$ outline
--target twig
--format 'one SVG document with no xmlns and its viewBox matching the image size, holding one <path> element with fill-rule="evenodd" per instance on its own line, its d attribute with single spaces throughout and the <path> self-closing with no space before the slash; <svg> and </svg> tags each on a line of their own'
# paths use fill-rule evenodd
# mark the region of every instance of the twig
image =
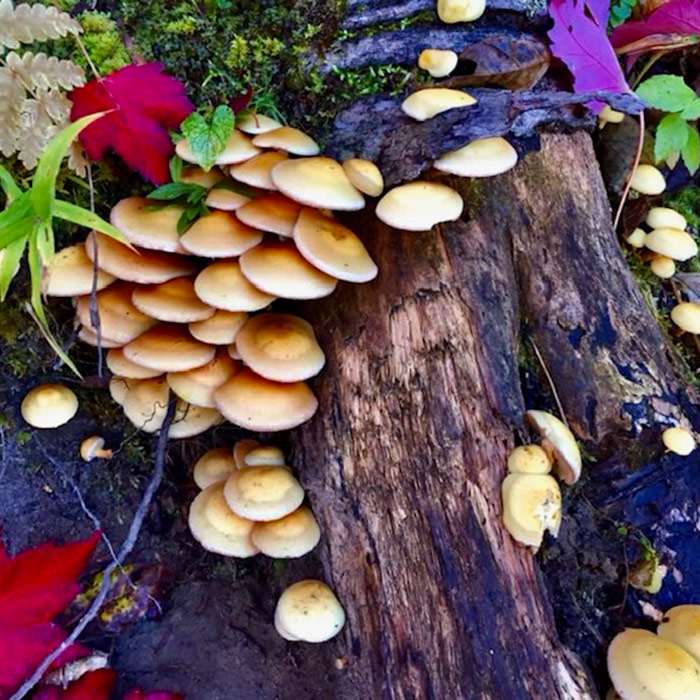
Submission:
<svg viewBox="0 0 700 700">
<path fill-rule="evenodd" d="M 97 298 L 97 285 L 99 273 L 99 251 L 97 233 L 93 232 L 92 237 L 93 247 L 93 273 L 89 304 L 89 310 L 90 322 L 96 334 L 97 350 L 98 361 L 97 368 L 97 374 L 99 379 L 103 379 L 103 354 L 101 322 Z M 90 201 L 90 209 L 94 214 L 95 208 L 95 200 L 91 164 L 88 162 L 87 167 Z"/>
<path fill-rule="evenodd" d="M 535 354 L 547 380 L 553 395 L 557 408 L 562 420 L 567 427 L 570 427 L 556 388 L 552 377 L 544 361 L 544 359 L 539 349 L 534 340 L 530 337 L 530 341 L 533 347 Z"/>
<path fill-rule="evenodd" d="M 639 164 L 643 148 L 645 132 L 645 126 L 644 111 L 639 113 L 639 135 L 635 159 L 620 200 L 614 220 L 613 227 L 616 231 L 631 187 L 632 178 Z"/>
<path fill-rule="evenodd" d="M 142 496 L 126 537 L 115 561 L 109 564 L 102 572 L 103 580 L 99 591 L 86 613 L 82 616 L 68 637 L 46 657 L 10 700 L 21 700 L 39 683 L 49 667 L 69 646 L 75 642 L 83 631 L 97 615 L 109 591 L 112 574 L 118 566 L 122 564 L 132 551 L 135 545 L 145 518 L 154 496 L 162 481 L 169 429 L 175 414 L 175 399 L 170 399 L 168 410 L 158 439 L 154 464 L 154 471 L 150 481 Z"/>
</svg>

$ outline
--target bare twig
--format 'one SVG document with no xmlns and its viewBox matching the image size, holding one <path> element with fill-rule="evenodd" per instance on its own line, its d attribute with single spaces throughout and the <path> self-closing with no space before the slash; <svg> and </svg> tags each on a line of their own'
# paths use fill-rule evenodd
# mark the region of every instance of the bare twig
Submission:
<svg viewBox="0 0 700 700">
<path fill-rule="evenodd" d="M 93 231 L 93 273 L 89 304 L 89 308 L 90 322 L 95 332 L 97 344 L 97 353 L 98 357 L 97 374 L 99 379 L 103 379 L 103 354 L 101 322 L 97 298 L 97 285 L 99 273 L 99 253 L 97 233 Z M 94 214 L 95 208 L 95 200 L 91 164 L 88 162 L 87 169 L 90 199 L 90 209 Z"/>
<path fill-rule="evenodd" d="M 631 186 L 632 178 L 639 164 L 643 148 L 645 133 L 645 125 L 644 112 L 639 112 L 639 134 L 637 148 L 633 165 L 628 178 L 619 203 L 614 220 L 613 226 L 614 230 L 617 230 L 624 206 L 627 200 Z"/>
<path fill-rule="evenodd" d="M 562 421 L 568 428 L 569 426 L 565 412 L 552 377 L 547 367 L 543 357 L 539 349 L 534 340 L 530 338 L 533 349 L 550 387 Z"/>
</svg>

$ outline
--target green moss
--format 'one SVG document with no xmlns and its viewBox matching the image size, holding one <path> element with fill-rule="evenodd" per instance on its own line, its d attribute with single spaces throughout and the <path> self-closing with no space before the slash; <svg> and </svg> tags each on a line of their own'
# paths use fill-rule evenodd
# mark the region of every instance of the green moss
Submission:
<svg viewBox="0 0 700 700">
<path fill-rule="evenodd" d="M 683 215 L 691 226 L 696 229 L 700 228 L 700 188 L 696 187 L 686 187 L 666 199 L 665 204 Z"/>
<path fill-rule="evenodd" d="M 17 432 L 14 436 L 15 443 L 19 446 L 23 446 L 27 444 L 32 438 L 32 432 L 24 430 Z"/>
<path fill-rule="evenodd" d="M 165 24 L 164 31 L 169 34 L 189 36 L 195 33 L 197 26 L 197 18 L 191 15 L 179 19 L 173 20 Z"/>
<path fill-rule="evenodd" d="M 370 95 L 381 93 L 397 94 L 407 86 L 410 82 L 419 78 L 415 69 L 408 69 L 402 66 L 386 65 L 381 65 L 354 69 L 343 69 L 333 68 L 332 73 L 342 87 L 337 92 L 339 99 L 352 99 L 359 96 Z"/>
<path fill-rule="evenodd" d="M 85 12 L 80 15 L 79 20 L 84 31 L 82 40 L 86 50 L 99 74 L 104 75 L 131 62 L 129 55 L 124 45 L 121 34 L 116 23 L 108 14 L 100 12 Z M 87 69 L 87 62 L 81 52 L 75 51 L 74 60 Z"/>
</svg>

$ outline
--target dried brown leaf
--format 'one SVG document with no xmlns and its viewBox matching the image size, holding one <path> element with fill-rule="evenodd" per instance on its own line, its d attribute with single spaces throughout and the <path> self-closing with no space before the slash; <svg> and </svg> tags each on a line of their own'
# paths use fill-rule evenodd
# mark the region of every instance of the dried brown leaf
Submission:
<svg viewBox="0 0 700 700">
<path fill-rule="evenodd" d="M 37 53 L 25 52 L 21 57 L 14 51 L 8 54 L 5 59 L 6 66 L 24 83 L 27 88 L 47 89 L 52 88 L 62 88 L 68 91 L 85 83 L 85 77 L 83 69 L 69 60 L 60 60 L 54 56 L 49 57 L 43 53 Z"/>
<path fill-rule="evenodd" d="M 19 47 L 21 43 L 28 43 L 63 37 L 69 34 L 77 34 L 81 32 L 80 24 L 67 13 L 58 11 L 57 7 L 23 3 L 14 8 L 12 0 L 0 0 L 0 46 L 15 49 Z"/>
</svg>

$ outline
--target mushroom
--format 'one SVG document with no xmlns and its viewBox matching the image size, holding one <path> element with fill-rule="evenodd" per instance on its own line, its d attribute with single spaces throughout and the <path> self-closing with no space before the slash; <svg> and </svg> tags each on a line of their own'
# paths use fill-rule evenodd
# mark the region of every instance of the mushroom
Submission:
<svg viewBox="0 0 700 700">
<path fill-rule="evenodd" d="M 230 358 L 226 349 L 222 348 L 217 351 L 216 355 L 212 361 L 200 367 L 182 372 L 168 372 L 167 377 L 167 382 L 174 393 L 186 402 L 200 407 L 215 408 L 214 393 L 217 388 L 222 385 L 241 368 L 241 364 Z"/>
<path fill-rule="evenodd" d="M 344 161 L 342 164 L 343 169 L 350 183 L 359 191 L 372 197 L 376 197 L 380 196 L 384 188 L 384 182 L 382 174 L 378 167 L 371 161 L 365 159 L 351 158 Z"/>
<path fill-rule="evenodd" d="M 230 211 L 235 211 L 251 201 L 249 197 L 225 188 L 213 188 L 207 195 L 205 202 L 206 206 L 217 210 Z"/>
<path fill-rule="evenodd" d="M 133 305 L 144 314 L 151 318 L 174 323 L 186 323 L 199 321 L 207 319 L 214 315 L 215 309 L 201 301 L 195 293 L 193 280 L 188 277 L 180 277 L 158 285 L 137 287 L 133 292 L 131 298 Z"/>
<path fill-rule="evenodd" d="M 188 525 L 193 536 L 206 550 L 214 552 L 224 556 L 231 556 L 242 558 L 250 557 L 258 553 L 258 549 L 252 542 L 250 538 L 254 523 L 233 513 L 227 505 L 223 495 L 224 484 L 221 482 L 210 485 L 200 492 L 191 504 L 188 520 Z"/>
<path fill-rule="evenodd" d="M 110 397 L 118 404 L 122 406 L 130 389 L 134 387 L 139 380 L 131 378 L 117 376 L 115 376 L 110 379 L 109 386 Z"/>
<path fill-rule="evenodd" d="M 243 439 L 235 443 L 232 451 L 237 470 L 247 466 L 244 461 L 246 455 L 259 446 L 259 444 L 256 440 L 248 439 Z"/>
<path fill-rule="evenodd" d="M 621 123 L 625 116 L 622 112 L 612 109 L 609 105 L 605 104 L 599 114 L 598 113 L 599 127 L 602 128 L 608 123 Z"/>
<path fill-rule="evenodd" d="M 223 149 L 216 158 L 215 164 L 220 166 L 233 164 L 245 161 L 260 153 L 260 149 L 253 144 L 250 138 L 237 129 L 233 129 Z M 175 151 L 178 156 L 183 160 L 187 162 L 194 163 L 198 162 L 186 139 L 182 139 L 176 143 Z"/>
<path fill-rule="evenodd" d="M 105 442 L 104 438 L 97 436 L 91 436 L 82 441 L 80 448 L 80 453 L 81 457 L 84 461 L 89 462 L 96 458 L 103 458 L 108 459 L 113 456 L 113 451 L 110 449 L 104 449 Z"/>
<path fill-rule="evenodd" d="M 26 394 L 21 404 L 21 415 L 28 424 L 36 428 L 46 429 L 55 428 L 65 424 L 74 417 L 78 409 L 78 400 L 74 392 L 61 384 L 53 383 L 46 383 L 35 387 Z"/>
<path fill-rule="evenodd" d="M 337 635 L 345 624 L 345 613 L 342 606 L 333 592 L 324 582 L 308 579 L 294 583 L 283 592 L 276 606 L 274 621 L 277 632 L 288 641 L 302 641 L 314 643 L 324 642 Z"/>
<path fill-rule="evenodd" d="M 122 348 L 113 348 L 107 353 L 106 360 L 107 366 L 113 375 L 119 376 L 132 379 L 144 379 L 151 378 L 161 375 L 160 370 L 155 370 L 140 366 L 125 357 Z"/>
<path fill-rule="evenodd" d="M 128 420 L 140 430 L 149 433 L 154 433 L 162 427 L 167 411 L 169 396 L 169 387 L 164 376 L 141 380 L 131 380 L 131 384 L 126 384 L 126 391 L 115 399 L 117 402 L 120 397 L 124 413 Z M 123 389 L 119 389 L 120 395 Z"/>
<path fill-rule="evenodd" d="M 191 335 L 202 342 L 214 345 L 229 345 L 233 343 L 240 329 L 248 318 L 248 314 L 243 312 L 233 312 L 220 309 L 217 309 L 216 313 L 208 319 L 190 324 L 188 326 Z"/>
<path fill-rule="evenodd" d="M 261 376 L 277 382 L 296 382 L 305 380 L 319 373 L 325 364 L 325 356 L 316 339 L 312 326 L 302 318 L 289 314 L 265 313 L 253 317 L 244 324 L 236 337 L 236 347 L 244 363 Z"/>
<path fill-rule="evenodd" d="M 666 228 L 659 228 L 651 231 L 645 238 L 644 244 L 646 248 L 654 252 L 678 261 L 685 261 L 698 254 L 698 246 L 690 234 L 680 229 Z"/>
<path fill-rule="evenodd" d="M 437 7 L 437 11 L 439 19 L 446 23 L 468 22 L 476 20 L 483 15 L 486 5 L 485 0 L 438 0 Z"/>
<path fill-rule="evenodd" d="M 198 459 L 193 468 L 193 478 L 196 484 L 200 489 L 204 489 L 213 484 L 223 482 L 236 470 L 236 466 L 234 458 L 230 449 L 225 447 L 220 447 L 208 451 Z"/>
<path fill-rule="evenodd" d="M 227 348 L 227 350 L 231 358 L 235 360 L 240 360 L 242 359 L 236 347 L 235 343 L 231 343 Z"/>
<path fill-rule="evenodd" d="M 555 463 L 558 476 L 570 485 L 576 482 L 580 477 L 582 465 L 580 450 L 572 433 L 564 423 L 550 413 L 538 410 L 528 410 L 525 415 L 529 424 L 538 431 L 542 438 L 541 446 L 548 453 Z"/>
<path fill-rule="evenodd" d="M 666 612 L 657 628 L 658 636 L 674 643 L 681 647 L 687 652 L 694 657 L 696 661 L 700 662 L 700 605 L 687 604 L 673 607 Z"/>
<path fill-rule="evenodd" d="M 687 226 L 687 222 L 684 216 L 678 212 L 670 208 L 664 207 L 651 207 L 648 213 L 645 221 L 648 226 L 653 229 L 660 228 L 668 228 L 684 230 Z"/>
<path fill-rule="evenodd" d="M 195 184 L 208 189 L 221 182 L 224 178 L 222 174 L 218 169 L 214 168 L 207 172 L 197 166 L 190 166 L 183 169 L 178 180 L 187 184 Z"/>
<path fill-rule="evenodd" d="M 257 522 L 252 531 L 251 538 L 253 542 L 263 555 L 280 559 L 285 558 L 296 558 L 301 557 L 313 550 L 320 540 L 321 532 L 317 522 L 310 509 L 302 505 L 295 511 L 280 519 L 267 522 Z"/>
<path fill-rule="evenodd" d="M 417 121 L 426 121 L 441 113 L 451 109 L 467 107 L 476 103 L 476 99 L 464 91 L 446 88 L 426 88 L 410 94 L 403 102 L 401 106 L 402 111 L 410 117 Z"/>
<path fill-rule="evenodd" d="M 278 121 L 266 115 L 253 113 L 249 113 L 243 116 L 236 115 L 236 126 L 244 133 L 256 135 L 277 129 L 282 126 Z"/>
<path fill-rule="evenodd" d="M 630 187 L 641 194 L 648 195 L 656 195 L 660 194 L 665 190 L 666 186 L 665 178 L 659 170 L 652 165 L 645 164 L 638 165 L 631 178 L 630 183 Z"/>
<path fill-rule="evenodd" d="M 696 442 L 692 434 L 686 429 L 679 427 L 672 427 L 664 430 L 662 434 L 662 441 L 667 450 L 681 456 L 687 456 L 695 450 L 696 446 Z"/>
<path fill-rule="evenodd" d="M 243 466 L 267 466 L 272 465 L 281 466 L 285 466 L 285 458 L 281 449 L 274 446 L 256 446 L 248 452 L 243 458 Z"/>
<path fill-rule="evenodd" d="M 183 212 L 183 208 L 176 205 L 170 205 L 155 209 L 151 208 L 157 201 L 138 197 L 130 197 L 120 201 L 111 209 L 110 220 L 113 225 L 122 232 L 129 241 L 135 245 L 151 250 L 163 251 L 173 253 L 185 253 L 179 241 L 178 222 Z"/>
<path fill-rule="evenodd" d="M 453 72 L 457 65 L 458 61 L 458 56 L 455 52 L 450 50 L 430 49 L 424 49 L 419 56 L 418 61 L 419 68 L 428 72 L 432 77 L 439 78 L 444 77 Z"/>
<path fill-rule="evenodd" d="M 638 248 L 642 248 L 645 246 L 646 232 L 640 228 L 636 228 L 627 236 L 626 241 L 631 247 Z"/>
<path fill-rule="evenodd" d="M 288 237 L 292 236 L 294 225 L 301 209 L 302 205 L 281 194 L 271 194 L 254 199 L 240 208 L 236 213 L 239 219 L 250 226 L 265 231 Z"/>
<path fill-rule="evenodd" d="M 191 254 L 207 258 L 225 258 L 237 256 L 261 242 L 263 237 L 263 233 L 241 222 L 233 213 L 226 211 L 214 211 L 200 218 L 181 236 L 180 243 Z"/>
<path fill-rule="evenodd" d="M 260 133 L 253 138 L 253 143 L 256 147 L 278 149 L 300 156 L 316 156 L 320 151 L 318 144 L 310 137 L 299 129 L 287 126 L 283 126 L 276 129 L 267 131 Z"/>
<path fill-rule="evenodd" d="M 690 654 L 673 642 L 658 636 L 647 630 L 629 628 L 615 636 L 608 649 L 607 660 L 608 672 L 615 689 L 621 697 L 633 700 L 694 700 L 700 697 L 700 665 Z"/>
<path fill-rule="evenodd" d="M 700 304 L 693 302 L 683 302 L 676 305 L 671 311 L 671 319 L 682 331 L 694 334 L 700 334 Z"/>
<path fill-rule="evenodd" d="M 267 190 L 277 190 L 271 178 L 271 169 L 280 162 L 287 159 L 286 155 L 273 151 L 271 152 L 265 152 L 239 165 L 231 166 L 229 172 L 234 179 L 251 186 Z"/>
<path fill-rule="evenodd" d="M 509 142 L 499 136 L 474 140 L 463 147 L 445 154 L 435 161 L 434 167 L 440 171 L 464 177 L 490 177 L 505 173 L 516 165 L 518 159 L 517 152 Z"/>
<path fill-rule="evenodd" d="M 650 271 L 658 277 L 664 279 L 672 278 L 675 273 L 676 269 L 674 260 L 665 256 L 660 255 L 655 257 L 654 257 L 650 263 Z"/>
<path fill-rule="evenodd" d="M 129 343 L 124 348 L 124 356 L 139 365 L 164 372 L 174 372 L 185 371 L 202 366 L 212 361 L 216 352 L 215 348 L 192 338 L 186 329 L 180 325 L 174 324 L 161 323 Z"/>
<path fill-rule="evenodd" d="M 43 293 L 49 296 L 62 297 L 70 297 L 90 294 L 93 288 L 93 282 L 94 272 L 93 263 L 86 253 L 84 244 L 80 243 L 63 249 L 55 253 L 47 265 L 42 282 Z M 97 291 L 104 289 L 117 278 L 100 268 L 97 272 L 96 287 Z"/>
<path fill-rule="evenodd" d="M 210 428 L 218 425 L 223 422 L 223 417 L 216 409 L 194 405 L 183 401 L 178 401 L 174 418 L 168 432 L 168 437 L 175 439 L 181 439 L 190 438 L 205 432 Z"/>
<path fill-rule="evenodd" d="M 267 380 L 248 369 L 243 369 L 217 390 L 214 397 L 217 407 L 227 420 L 236 425 L 256 432 L 272 432 L 290 429 L 302 424 L 311 418 L 318 408 L 318 401 L 308 386 L 304 382 L 283 383 Z"/>
<path fill-rule="evenodd" d="M 510 473 L 518 473 L 549 474 L 552 468 L 552 461 L 546 451 L 541 447 L 537 445 L 521 445 L 512 450 L 507 460 L 507 468 Z"/>
<path fill-rule="evenodd" d="M 119 342 L 103 337 L 101 337 L 99 341 L 96 333 L 92 330 L 83 326 L 78 333 L 78 338 L 82 341 L 94 347 L 102 347 L 103 349 L 118 348 L 122 347 L 124 343 Z"/>
<path fill-rule="evenodd" d="M 408 231 L 427 231 L 436 224 L 459 219 L 462 213 L 464 204 L 460 195 L 451 188 L 439 183 L 420 181 L 415 181 L 395 188 L 386 193 L 376 206 L 376 215 L 381 221 L 397 229 Z"/>
<path fill-rule="evenodd" d="M 201 300 L 213 307 L 233 312 L 241 312 L 256 311 L 264 308 L 270 304 L 276 297 L 263 291 L 255 286 L 244 276 L 238 259 L 232 259 L 219 260 L 209 265 L 200 272 L 195 281 L 195 292 Z"/>
</svg>

